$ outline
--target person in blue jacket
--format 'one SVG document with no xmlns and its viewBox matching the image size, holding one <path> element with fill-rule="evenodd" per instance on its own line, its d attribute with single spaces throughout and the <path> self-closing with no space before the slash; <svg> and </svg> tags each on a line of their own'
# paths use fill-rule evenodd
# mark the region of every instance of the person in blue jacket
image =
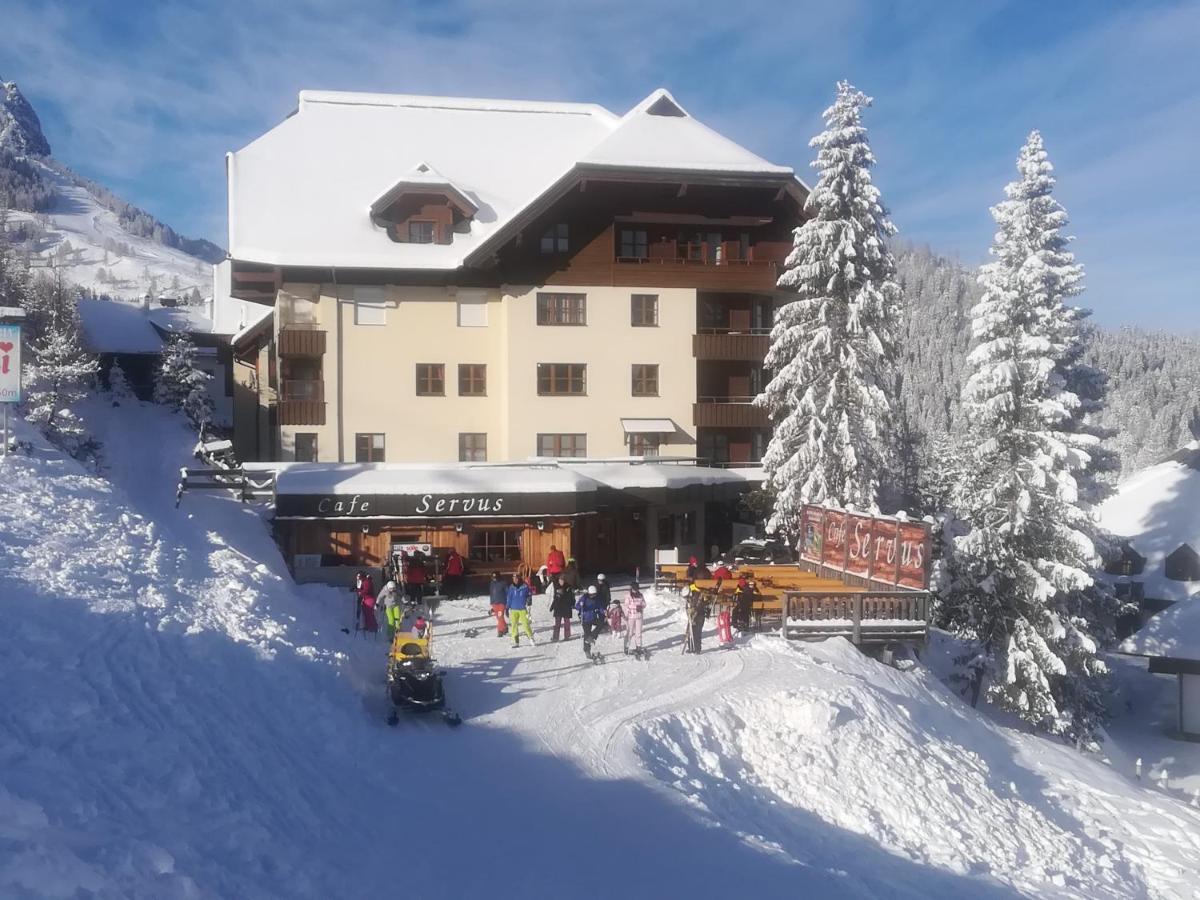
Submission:
<svg viewBox="0 0 1200 900">
<path fill-rule="evenodd" d="M 585 593 L 580 594 L 576 602 L 575 607 L 579 614 L 582 625 L 583 637 L 583 644 L 585 656 L 592 658 L 592 648 L 605 614 L 604 608 L 596 586 L 591 584 Z"/>
<path fill-rule="evenodd" d="M 509 626 L 512 634 L 514 647 L 519 646 L 520 633 L 523 628 L 531 643 L 535 643 L 530 623 L 529 612 L 532 601 L 532 594 L 529 585 L 521 579 L 519 575 L 513 574 L 512 583 L 507 589 L 506 598 L 506 606 L 509 616 Z"/>
</svg>

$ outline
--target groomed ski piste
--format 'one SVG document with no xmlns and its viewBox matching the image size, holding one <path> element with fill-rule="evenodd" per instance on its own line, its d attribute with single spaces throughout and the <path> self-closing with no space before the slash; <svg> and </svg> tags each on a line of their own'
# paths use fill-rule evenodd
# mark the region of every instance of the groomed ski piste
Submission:
<svg viewBox="0 0 1200 900">
<path fill-rule="evenodd" d="M 547 611 L 533 607 L 536 647 L 497 638 L 482 597 L 442 605 L 435 620 L 434 649 L 463 727 L 449 730 L 435 715 L 386 726 L 385 641 L 343 634 L 353 621 L 348 591 L 293 585 L 258 510 L 221 496 L 188 495 L 176 511 L 172 488 L 193 444 L 180 419 L 152 406 L 93 401 L 85 413 L 105 448 L 105 477 L 88 474 L 20 423 L 18 435 L 35 449 L 0 463 L 0 896 L 7 897 L 796 897 L 1193 897 L 1200 883 L 1200 808 L 1101 759 L 1005 725 L 965 704 L 921 663 L 897 670 L 864 657 L 842 640 L 799 646 L 764 633 L 719 651 L 709 628 L 701 656 L 681 655 L 682 615 L 675 597 L 647 595 L 645 662 L 623 657 L 617 636 L 602 635 L 603 667 L 585 660 L 577 628 L 570 642 L 550 644 Z M 1176 769 L 1200 771 L 1193 744 L 1174 748 Z"/>
</svg>

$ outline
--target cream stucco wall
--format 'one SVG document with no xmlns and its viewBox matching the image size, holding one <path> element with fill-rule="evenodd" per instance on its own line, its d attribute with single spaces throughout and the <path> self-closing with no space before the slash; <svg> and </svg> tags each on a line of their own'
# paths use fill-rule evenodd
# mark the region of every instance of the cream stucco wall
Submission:
<svg viewBox="0 0 1200 900">
<path fill-rule="evenodd" d="M 391 286 L 381 292 L 365 290 L 359 296 L 384 297 L 386 325 L 356 324 L 354 286 L 285 285 L 281 293 L 281 325 L 296 296 L 316 298 L 311 312 L 328 337 L 323 364 L 326 418 L 325 426 L 284 426 L 280 428 L 283 459 L 293 459 L 295 433 L 317 432 L 320 461 L 338 461 L 339 380 L 338 365 L 339 330 L 342 355 L 341 415 L 343 423 L 343 459 L 355 460 L 355 433 L 385 433 L 387 462 L 457 461 L 459 432 L 487 432 L 489 462 L 519 460 L 535 454 L 537 433 L 587 433 L 589 457 L 628 455 L 620 418 L 659 417 L 672 419 L 686 432 L 681 443 L 663 447 L 664 455 L 693 455 L 692 403 L 695 398 L 695 365 L 690 341 L 696 329 L 696 295 L 693 289 L 578 287 L 563 290 L 587 294 L 587 326 L 537 326 L 535 286 L 486 290 L 487 326 L 459 326 L 458 288 Z M 580 397 L 538 397 L 537 363 L 586 363 L 587 395 Z M 457 375 L 460 362 L 487 365 L 487 397 L 459 397 Z M 416 396 L 416 364 L 444 363 L 446 380 L 445 397 Z M 630 323 L 631 294 L 651 293 L 659 296 L 659 326 L 634 328 Z M 659 397 L 633 398 L 630 369 L 634 363 L 659 364 Z"/>
</svg>

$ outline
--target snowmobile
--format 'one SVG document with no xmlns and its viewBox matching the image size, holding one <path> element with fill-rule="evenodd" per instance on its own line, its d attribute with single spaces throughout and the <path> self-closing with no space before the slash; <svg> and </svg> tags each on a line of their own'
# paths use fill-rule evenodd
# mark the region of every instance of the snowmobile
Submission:
<svg viewBox="0 0 1200 900">
<path fill-rule="evenodd" d="M 387 689 L 392 708 L 388 718 L 388 725 L 396 725 L 402 712 L 419 712 L 438 711 L 448 724 L 457 725 L 461 723 L 460 715 L 447 708 L 442 675 L 435 667 L 430 647 L 432 627 L 427 617 L 419 614 L 405 617 L 393 640 L 389 654 L 387 674 Z"/>
</svg>

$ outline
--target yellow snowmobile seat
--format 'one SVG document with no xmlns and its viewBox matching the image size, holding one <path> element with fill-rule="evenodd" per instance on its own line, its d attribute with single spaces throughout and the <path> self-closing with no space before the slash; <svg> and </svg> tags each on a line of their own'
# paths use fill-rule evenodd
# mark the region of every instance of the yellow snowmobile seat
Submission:
<svg viewBox="0 0 1200 900">
<path fill-rule="evenodd" d="M 429 639 L 414 637 L 406 632 L 398 632 L 393 640 L 390 656 L 392 660 L 397 661 L 419 657 L 430 657 Z"/>
</svg>

